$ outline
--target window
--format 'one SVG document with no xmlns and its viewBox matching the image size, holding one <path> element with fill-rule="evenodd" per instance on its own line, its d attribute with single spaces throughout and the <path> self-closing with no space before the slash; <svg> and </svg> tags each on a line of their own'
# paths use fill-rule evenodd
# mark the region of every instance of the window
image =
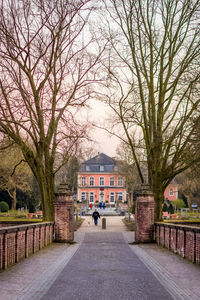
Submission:
<svg viewBox="0 0 200 300">
<path fill-rule="evenodd" d="M 83 202 L 86 198 L 86 194 L 87 193 L 83 192 L 81 194 L 81 199 Z"/>
<path fill-rule="evenodd" d="M 110 177 L 110 186 L 114 186 L 115 181 L 114 178 L 115 177 Z"/>
<path fill-rule="evenodd" d="M 86 171 L 90 171 L 90 168 L 87 164 L 86 167 Z"/>
<path fill-rule="evenodd" d="M 86 177 L 81 177 L 81 185 L 84 186 L 86 185 Z"/>
<path fill-rule="evenodd" d="M 104 186 L 104 177 L 100 177 L 100 186 Z"/>
<path fill-rule="evenodd" d="M 123 181 L 122 177 L 119 177 L 118 180 L 118 186 L 123 186 Z"/>
<path fill-rule="evenodd" d="M 170 189 L 169 194 L 169 196 L 173 196 L 174 194 L 173 189 Z"/>
<path fill-rule="evenodd" d="M 90 177 L 90 186 L 94 186 L 94 177 Z"/>
<path fill-rule="evenodd" d="M 123 200 L 123 193 L 122 192 L 118 192 L 118 200 L 121 201 Z"/>
<path fill-rule="evenodd" d="M 114 203 L 114 192 L 110 192 L 110 203 Z"/>
<path fill-rule="evenodd" d="M 94 201 L 94 192 L 90 192 L 89 199 L 90 203 L 93 203 Z"/>
<path fill-rule="evenodd" d="M 102 165 L 100 165 L 100 171 L 104 171 L 104 166 Z"/>
</svg>

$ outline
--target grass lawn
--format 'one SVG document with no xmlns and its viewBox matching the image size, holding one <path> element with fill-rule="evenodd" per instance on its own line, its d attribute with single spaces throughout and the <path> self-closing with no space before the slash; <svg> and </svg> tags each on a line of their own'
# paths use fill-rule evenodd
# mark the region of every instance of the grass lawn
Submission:
<svg viewBox="0 0 200 300">
<path fill-rule="evenodd" d="M 184 219 L 172 219 L 164 220 L 165 223 L 172 223 L 170 222 L 177 223 L 189 223 L 187 222 L 192 223 L 200 223 L 200 218 L 186 218 L 188 219 L 182 218 Z"/>
<path fill-rule="evenodd" d="M 4 212 L 0 212 L 0 222 L 23 222 L 25 223 L 42 222 L 43 220 L 39 218 L 27 218 L 27 212 L 19 212 L 16 210 L 10 210 L 6 213 Z"/>
<path fill-rule="evenodd" d="M 29 219 L 25 217 L 24 218 L 20 217 L 19 219 L 19 217 L 7 216 L 1 216 L 0 214 L 0 222 L 23 222 L 28 223 L 32 222 L 30 223 L 36 222 L 34 223 L 38 222 L 42 222 L 44 220 L 40 219 L 30 219 L 29 217 Z"/>
</svg>

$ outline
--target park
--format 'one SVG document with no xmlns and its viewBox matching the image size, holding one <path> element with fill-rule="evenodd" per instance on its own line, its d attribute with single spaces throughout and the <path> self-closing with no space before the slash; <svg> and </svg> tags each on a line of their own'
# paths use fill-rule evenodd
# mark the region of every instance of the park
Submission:
<svg viewBox="0 0 200 300">
<path fill-rule="evenodd" d="M 1 0 L 0 5 L 0 280 L 1 288 L 0 299 L 92 299 L 96 296 L 100 299 L 199 299 L 200 251 L 200 95 L 199 91 L 200 67 L 200 30 L 198 21 L 200 16 L 200 0 L 104 0 L 100 1 L 90 0 Z"/>
</svg>

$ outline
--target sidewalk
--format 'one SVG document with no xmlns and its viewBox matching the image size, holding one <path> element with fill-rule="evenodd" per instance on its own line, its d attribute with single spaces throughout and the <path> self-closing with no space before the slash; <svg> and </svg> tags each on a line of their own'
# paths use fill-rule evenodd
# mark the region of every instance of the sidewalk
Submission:
<svg viewBox="0 0 200 300">
<path fill-rule="evenodd" d="M 200 275 L 200 266 L 196 266 L 165 249 L 159 247 L 154 244 L 138 245 L 129 245 L 128 242 L 132 242 L 134 238 L 134 233 L 126 231 L 125 227 L 121 220 L 124 217 L 106 217 L 107 223 L 107 230 L 102 230 L 100 225 L 94 227 L 91 217 L 87 217 L 79 231 L 75 233 L 76 244 L 69 246 L 61 244 L 54 244 L 42 250 L 33 256 L 27 259 L 6 271 L 0 274 L 0 300 L 43 299 L 43 300 L 60 299 L 78 299 L 94 299 L 94 295 L 97 294 L 98 300 L 123 299 L 121 300 L 136 299 L 162 300 L 175 299 L 195 300 L 200 299 L 200 287 L 199 283 Z"/>
</svg>

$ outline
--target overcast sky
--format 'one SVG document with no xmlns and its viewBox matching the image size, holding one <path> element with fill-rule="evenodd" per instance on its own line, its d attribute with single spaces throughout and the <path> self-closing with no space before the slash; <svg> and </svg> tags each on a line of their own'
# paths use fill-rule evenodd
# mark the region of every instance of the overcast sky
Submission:
<svg viewBox="0 0 200 300">
<path fill-rule="evenodd" d="M 91 133 L 91 137 L 95 142 L 95 149 L 97 153 L 102 152 L 108 155 L 108 156 L 115 157 L 116 155 L 116 149 L 120 142 L 118 138 L 109 135 L 106 131 L 102 129 L 94 128 Z M 99 101 L 94 101 L 94 100 L 90 102 L 90 109 L 85 113 L 87 113 L 87 117 L 89 121 L 95 123 L 95 124 L 100 126 L 105 125 L 107 119 L 111 112 L 109 110 L 107 106 Z"/>
</svg>

